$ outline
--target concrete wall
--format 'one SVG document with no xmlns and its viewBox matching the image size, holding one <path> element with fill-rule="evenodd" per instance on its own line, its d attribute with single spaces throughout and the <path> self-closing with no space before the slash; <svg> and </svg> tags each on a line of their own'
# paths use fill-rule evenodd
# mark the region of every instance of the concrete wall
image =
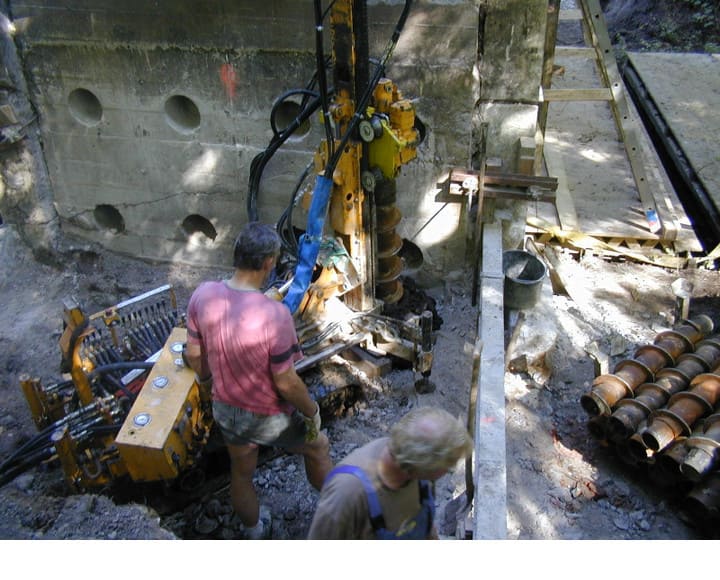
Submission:
<svg viewBox="0 0 720 580">
<path fill-rule="evenodd" d="M 270 142 L 269 112 L 276 97 L 287 90 L 304 87 L 315 71 L 313 7 L 312 0 L 217 0 L 209 3 L 190 0 L 125 0 L 50 0 L 40 3 L 21 0 L 8 3 L 13 19 L 27 18 L 25 31 L 16 39 L 39 122 L 54 204 L 64 232 L 103 244 L 110 249 L 144 258 L 227 265 L 234 234 L 247 219 L 246 196 L 250 160 Z M 436 1 L 415 1 L 386 73 L 413 102 L 429 132 L 414 161 L 404 167 L 398 181 L 398 205 L 404 218 L 397 232 L 423 249 L 426 271 L 436 274 L 463 266 L 465 239 L 464 204 L 447 200 L 441 190 L 451 167 L 470 167 L 482 147 L 487 155 L 498 157 L 512 170 L 519 136 L 533 136 L 542 57 L 546 0 Z M 295 182 L 323 137 L 322 127 L 314 117 L 308 132 L 284 145 L 265 170 L 258 201 L 259 219 L 275 223 L 285 208 Z M 368 0 L 371 57 L 381 56 L 405 2 Z M 479 126 L 488 134 L 486 143 L 478 144 Z"/>
<path fill-rule="evenodd" d="M 481 25 L 479 58 L 480 94 L 475 112 L 474 121 L 477 136 L 475 140 L 474 165 L 482 154 L 487 158 L 498 158 L 509 171 L 518 171 L 517 162 L 519 142 L 522 137 L 531 137 L 534 141 L 544 54 L 545 29 L 548 7 L 548 1 L 508 0 L 490 0 L 486 6 Z M 503 246 L 507 249 L 516 249 L 523 239 L 528 203 L 497 200 L 495 218 L 503 220 Z"/>
</svg>

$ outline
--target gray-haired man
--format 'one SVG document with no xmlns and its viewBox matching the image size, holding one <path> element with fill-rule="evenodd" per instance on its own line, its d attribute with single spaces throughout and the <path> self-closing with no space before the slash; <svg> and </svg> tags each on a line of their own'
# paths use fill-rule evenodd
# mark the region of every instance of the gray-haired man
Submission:
<svg viewBox="0 0 720 580">
<path fill-rule="evenodd" d="M 446 473 L 462 458 L 467 457 L 473 450 L 472 439 L 462 422 L 443 409 L 432 407 L 420 407 L 410 411 L 393 426 L 388 437 L 375 440 L 352 452 L 330 473 L 323 488 L 307 539 L 438 539 L 434 522 L 434 502 L 431 484 Z"/>
</svg>

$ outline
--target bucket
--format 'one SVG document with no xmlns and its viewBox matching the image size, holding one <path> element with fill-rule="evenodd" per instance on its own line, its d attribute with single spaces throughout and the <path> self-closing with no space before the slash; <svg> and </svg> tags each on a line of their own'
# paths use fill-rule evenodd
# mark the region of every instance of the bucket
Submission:
<svg viewBox="0 0 720 580">
<path fill-rule="evenodd" d="M 503 252 L 502 263 L 504 278 L 504 303 L 506 308 L 521 310 L 531 308 L 537 304 L 541 295 L 543 279 L 545 278 L 547 271 L 545 264 L 538 258 L 532 254 L 521 250 L 512 250 Z"/>
</svg>

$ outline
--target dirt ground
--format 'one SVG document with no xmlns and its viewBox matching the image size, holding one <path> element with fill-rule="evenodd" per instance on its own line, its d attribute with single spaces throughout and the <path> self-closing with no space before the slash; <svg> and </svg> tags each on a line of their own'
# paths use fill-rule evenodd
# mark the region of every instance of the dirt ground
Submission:
<svg viewBox="0 0 720 580">
<path fill-rule="evenodd" d="M 594 365 L 586 350 L 594 342 L 602 352 L 613 353 L 610 367 L 672 325 L 675 300 L 670 284 L 681 276 L 694 285 L 691 317 L 703 312 L 720 324 L 720 274 L 714 270 L 692 269 L 677 271 L 627 262 L 610 262 L 591 256 L 582 258 L 560 251 L 559 270 L 571 296 L 555 295 L 547 278 L 539 304 L 518 323 L 508 355 L 518 369 L 506 373 L 508 537 L 519 539 L 690 539 L 703 537 L 699 530 L 685 523 L 678 510 L 679 499 L 654 488 L 642 473 L 624 466 L 605 445 L 590 436 L 580 397 L 587 392 L 594 377 Z M 48 382 L 57 380 L 63 299 L 71 295 L 91 313 L 166 283 L 174 284 L 181 305 L 200 279 L 222 276 L 225 272 L 136 262 L 85 247 L 74 251 L 63 272 L 35 263 L 10 226 L 0 228 L 0 254 L 13 271 L 0 282 L 2 334 L 0 364 L 3 369 L 0 453 L 4 458 L 35 432 L 19 383 L 19 375 L 24 372 Z M 116 503 L 102 494 L 73 495 L 66 492 L 58 465 L 52 464 L 26 472 L 0 489 L 0 539 L 104 539 L 222 538 L 227 531 L 219 524 L 209 531 L 199 523 L 208 514 L 228 514 L 226 485 L 190 504 L 183 512 L 165 513 L 149 499 L 137 498 L 132 504 Z M 377 379 L 360 376 L 365 396 L 346 416 L 325 423 L 336 461 L 358 446 L 385 433 L 397 418 L 415 405 L 440 405 L 459 416 L 466 417 L 472 370 L 471 356 L 477 318 L 471 299 L 471 280 L 460 271 L 451 273 L 442 285 L 425 288 L 443 322 L 437 333 L 431 379 L 438 385 L 434 393 L 418 394 L 413 386 L 419 377 L 409 370 L 397 370 Z M 297 457 L 269 457 L 257 472 L 256 483 L 274 515 L 274 539 L 301 539 L 306 534 L 317 497 L 305 480 Z M 455 537 L 455 514 L 463 507 L 465 483 L 464 465 L 439 480 L 436 491 L 442 536 Z"/>
<path fill-rule="evenodd" d="M 591 435 L 579 398 L 589 390 L 596 371 L 588 350 L 593 344 L 610 356 L 609 369 L 673 325 L 675 300 L 670 285 L 680 277 L 693 283 L 690 317 L 705 314 L 720 326 L 720 273 L 703 267 L 673 270 L 623 261 L 609 261 L 589 254 L 584 256 L 558 250 L 558 270 L 569 295 L 554 293 L 549 279 L 545 279 L 541 301 L 520 320 L 510 312 L 508 334 L 510 366 L 505 375 L 506 390 L 508 538 L 515 539 L 613 539 L 678 540 L 707 538 L 707 531 L 694 526 L 679 510 L 681 497 L 655 487 L 644 471 L 619 462 L 612 449 Z M 63 299 L 73 296 L 86 312 L 94 312 L 165 284 L 173 284 L 182 308 L 200 280 L 225 276 L 227 272 L 179 265 L 149 264 L 110 254 L 84 243 L 64 241 L 62 270 L 36 262 L 10 223 L 0 227 L 0 257 L 6 274 L 0 280 L 0 367 L 3 379 L 0 385 L 0 462 L 36 433 L 18 379 L 23 372 L 52 383 L 59 375 Z M 58 465 L 50 463 L 28 471 L 0 488 L 0 539 L 170 539 L 227 537 L 227 488 L 220 476 L 218 488 L 174 513 L 144 496 L 126 504 L 106 494 L 68 494 Z M 396 419 L 415 405 L 439 405 L 464 418 L 467 411 L 472 371 L 471 356 L 478 314 L 471 302 L 471 281 L 467 272 L 450 272 L 440 284 L 420 280 L 443 322 L 436 334 L 432 379 L 438 387 L 431 394 L 417 394 L 413 371 L 397 369 L 379 378 L 357 375 L 364 395 L 345 416 L 326 422 L 334 459 L 339 460 L 356 447 L 386 433 Z M 270 506 L 274 518 L 273 539 L 300 539 L 305 537 L 318 496 L 305 481 L 298 458 L 284 455 L 266 458 L 255 476 L 262 500 Z M 455 538 L 456 514 L 462 509 L 466 475 L 462 465 L 439 481 L 436 488 L 440 531 L 444 538 Z"/>
</svg>

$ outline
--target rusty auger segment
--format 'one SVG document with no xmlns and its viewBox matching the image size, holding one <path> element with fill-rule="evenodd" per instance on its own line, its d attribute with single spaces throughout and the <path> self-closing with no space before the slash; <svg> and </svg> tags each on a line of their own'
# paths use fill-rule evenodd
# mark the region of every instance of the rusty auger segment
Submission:
<svg viewBox="0 0 720 580">
<path fill-rule="evenodd" d="M 711 470 L 717 467 L 720 444 L 720 406 L 716 405 L 715 413 L 704 419 L 701 432 L 690 437 L 685 441 L 688 452 L 680 468 L 684 477 L 693 482 L 697 482 L 704 478 Z"/>
<path fill-rule="evenodd" d="M 669 399 L 666 407 L 654 411 L 649 420 L 648 426 L 642 433 L 642 439 L 648 448 L 655 452 L 662 451 L 679 436 L 690 436 L 694 425 L 698 419 L 705 417 L 713 413 L 716 405 L 720 400 L 720 367 L 716 366 L 711 373 L 703 373 L 696 376 L 690 383 L 688 390 L 679 392 L 674 395 Z"/>
<path fill-rule="evenodd" d="M 713 322 L 709 317 L 701 315 L 691 320 L 686 320 L 673 329 L 659 333 L 652 344 L 640 347 L 636 352 L 634 358 L 621 361 L 617 364 L 612 374 L 601 375 L 594 380 L 591 391 L 581 397 L 581 406 L 591 416 L 609 416 L 617 402 L 625 398 L 633 397 L 636 387 L 647 382 L 653 382 L 658 371 L 667 366 L 674 366 L 676 361 L 681 354 L 694 351 L 695 345 L 713 330 Z"/>
<path fill-rule="evenodd" d="M 395 304 L 402 298 L 404 291 L 402 283 L 399 279 L 403 269 L 402 259 L 399 255 L 403 244 L 401 237 L 396 233 L 396 227 L 401 220 L 402 214 L 395 204 L 396 198 L 396 181 L 392 179 L 385 179 L 378 183 L 375 192 L 376 216 L 377 248 L 376 297 L 388 304 Z"/>
<path fill-rule="evenodd" d="M 615 442 L 620 442 L 632 436 L 652 412 L 665 406 L 672 395 L 687 389 L 691 381 L 699 374 L 708 372 L 720 363 L 720 334 L 697 343 L 694 352 L 679 355 L 676 367 L 666 367 L 656 373 L 655 382 L 645 382 L 635 389 L 633 398 L 625 398 L 619 401 L 607 422 L 607 437 Z"/>
<path fill-rule="evenodd" d="M 680 489 L 686 486 L 687 479 L 682 472 L 682 466 L 688 455 L 687 437 L 681 436 L 672 441 L 661 453 L 654 453 L 649 450 L 642 441 L 641 437 L 642 429 L 632 437 L 637 441 L 636 449 L 638 454 L 642 448 L 651 459 L 647 461 L 649 468 L 649 474 L 653 482 L 659 486 L 668 489 Z M 702 419 L 694 426 L 693 436 L 702 432 Z"/>
<path fill-rule="evenodd" d="M 705 529 L 708 536 L 717 539 L 720 535 L 720 470 L 713 470 L 704 479 L 696 484 L 683 500 L 681 507 L 681 514 L 685 520 L 694 525 L 698 525 Z"/>
</svg>

